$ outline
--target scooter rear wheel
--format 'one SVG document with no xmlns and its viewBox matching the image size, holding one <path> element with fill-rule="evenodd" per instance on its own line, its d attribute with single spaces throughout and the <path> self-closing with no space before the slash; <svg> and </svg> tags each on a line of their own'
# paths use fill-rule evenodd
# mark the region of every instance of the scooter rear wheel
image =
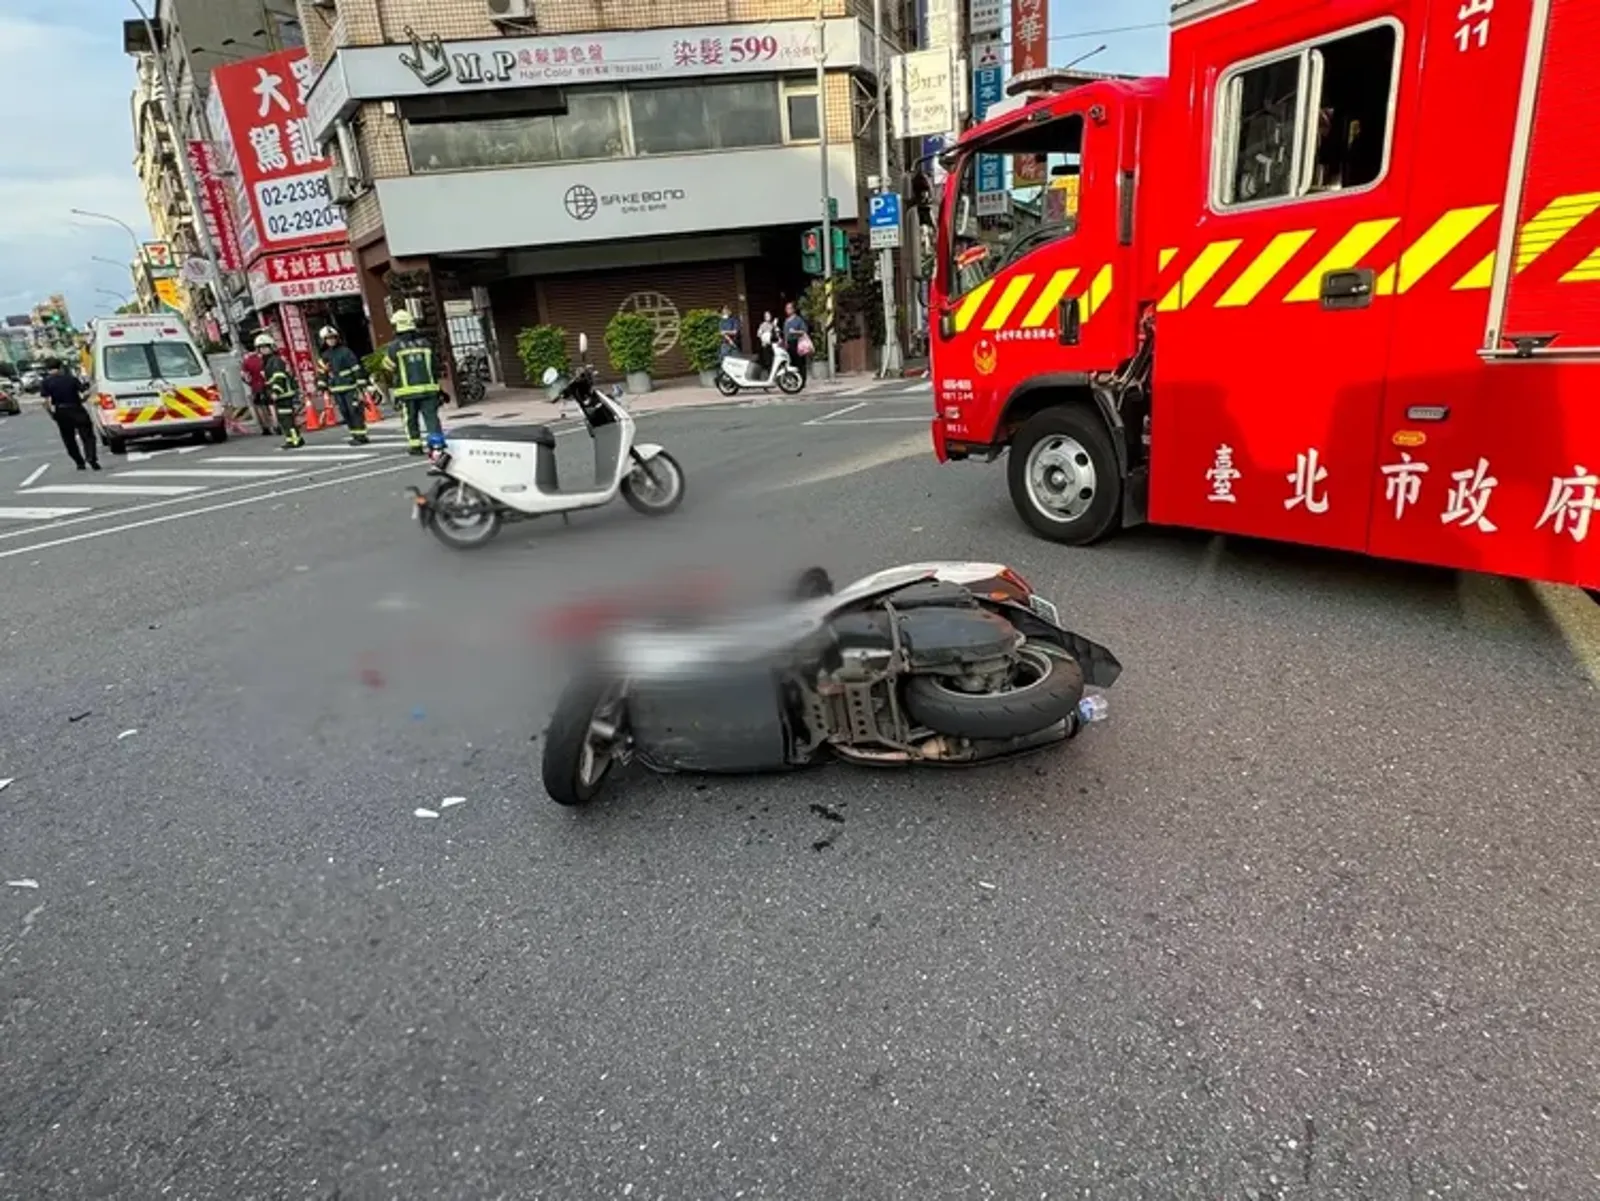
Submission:
<svg viewBox="0 0 1600 1201">
<path fill-rule="evenodd" d="M 445 479 L 436 485 L 430 499 L 428 518 L 429 527 L 438 539 L 454 549 L 474 549 L 491 541 L 499 531 L 503 521 L 501 514 L 475 490 Z M 469 506 L 464 506 L 457 497 L 458 490 L 468 493 Z"/>
<path fill-rule="evenodd" d="M 616 763 L 615 750 L 626 714 L 622 692 L 614 682 L 581 675 L 570 682 L 557 702 L 545 735 L 541 771 L 545 792 L 558 804 L 570 807 L 585 805 L 598 797 Z"/>
<path fill-rule="evenodd" d="M 804 386 L 804 380 L 798 371 L 791 367 L 779 373 L 776 381 L 779 389 L 783 393 L 792 395 L 801 391 Z"/>
<path fill-rule="evenodd" d="M 739 387 L 725 371 L 718 371 L 715 380 L 715 385 L 718 391 L 724 396 L 731 397 L 738 393 Z"/>
</svg>

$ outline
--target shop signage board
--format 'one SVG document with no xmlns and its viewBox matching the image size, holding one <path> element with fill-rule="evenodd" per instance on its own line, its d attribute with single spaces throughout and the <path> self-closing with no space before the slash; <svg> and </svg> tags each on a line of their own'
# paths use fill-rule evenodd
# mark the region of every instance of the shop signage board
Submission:
<svg viewBox="0 0 1600 1201">
<path fill-rule="evenodd" d="M 258 308 L 290 302 L 361 295 L 359 276 L 353 250 L 348 249 L 298 251 L 264 257 L 251 266 L 249 273 L 250 293 Z"/>
<path fill-rule="evenodd" d="M 1001 44 L 997 37 L 973 45 L 973 116 L 976 123 L 984 121 L 991 107 L 1003 100 L 1003 73 Z M 1000 215 L 1006 211 L 1007 197 L 1003 156 L 986 154 L 978 156 L 975 166 L 975 211 L 978 216 Z"/>
<path fill-rule="evenodd" d="M 211 76 L 242 185 L 243 199 L 262 250 L 269 252 L 346 241 L 347 235 L 343 211 L 331 201 L 327 159 L 320 153 L 304 106 L 314 75 L 314 64 L 302 47 L 218 67 Z"/>
<path fill-rule="evenodd" d="M 170 279 L 176 275 L 177 269 L 170 244 L 163 241 L 149 241 L 141 244 L 141 257 L 151 280 Z"/>
<path fill-rule="evenodd" d="M 960 119 L 960 109 L 956 85 L 957 60 L 955 46 L 948 46 L 896 56 L 891 60 L 892 110 L 895 136 L 900 139 L 919 138 L 950 133 L 956 129 Z"/>
<path fill-rule="evenodd" d="M 1016 74 L 1048 67 L 1048 7 L 1044 0 L 1011 0 L 1012 74 Z M 1045 180 L 1046 164 L 1042 156 L 1013 156 L 1012 185 L 1041 183 Z"/>
<path fill-rule="evenodd" d="M 284 334 L 283 345 L 288 355 L 289 361 L 299 380 L 303 397 L 309 398 L 315 394 L 318 371 L 316 356 L 303 311 L 298 304 L 283 304 L 278 311 Z"/>
<path fill-rule="evenodd" d="M 349 114 L 361 101 L 522 88 L 555 87 L 815 70 L 818 50 L 816 25 L 811 19 L 755 23 L 445 41 L 432 32 L 423 19 L 403 45 L 341 48 L 316 81 L 307 103 L 314 138 L 326 141 L 334 121 Z M 847 17 L 826 20 L 822 44 L 829 68 L 871 68 L 871 39 L 858 19 Z"/>
<path fill-rule="evenodd" d="M 994 38 L 997 42 L 1003 26 L 1004 0 L 970 0 L 968 11 L 968 34 L 974 42 L 982 38 Z"/>
</svg>

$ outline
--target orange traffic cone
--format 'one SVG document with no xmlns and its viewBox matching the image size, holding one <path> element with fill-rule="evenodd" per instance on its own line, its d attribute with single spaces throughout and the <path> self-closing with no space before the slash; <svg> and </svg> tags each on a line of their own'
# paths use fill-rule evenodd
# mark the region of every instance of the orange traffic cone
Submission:
<svg viewBox="0 0 1600 1201">
<path fill-rule="evenodd" d="M 322 416 L 322 422 L 325 428 L 331 428 L 340 424 L 342 419 L 339 417 L 331 397 L 325 397 L 325 404 Z"/>
<path fill-rule="evenodd" d="M 314 404 L 308 403 L 305 407 L 303 426 L 304 432 L 314 432 L 322 428 L 322 424 Z"/>
<path fill-rule="evenodd" d="M 375 402 L 371 391 L 363 393 L 364 419 L 366 425 L 370 426 L 381 422 L 383 418 L 381 411 Z"/>
</svg>

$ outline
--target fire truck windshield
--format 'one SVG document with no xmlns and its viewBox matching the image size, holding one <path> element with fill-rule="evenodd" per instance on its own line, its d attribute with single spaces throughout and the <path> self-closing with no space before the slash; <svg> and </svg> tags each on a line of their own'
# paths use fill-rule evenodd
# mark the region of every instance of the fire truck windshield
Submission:
<svg viewBox="0 0 1600 1201">
<path fill-rule="evenodd" d="M 963 295 L 1005 266 L 1042 245 L 1074 235 L 1077 228 L 1079 172 L 1084 123 L 1080 114 L 1067 114 L 1045 122 L 1031 121 L 967 148 L 957 169 L 960 173 L 953 222 L 950 296 Z"/>
</svg>

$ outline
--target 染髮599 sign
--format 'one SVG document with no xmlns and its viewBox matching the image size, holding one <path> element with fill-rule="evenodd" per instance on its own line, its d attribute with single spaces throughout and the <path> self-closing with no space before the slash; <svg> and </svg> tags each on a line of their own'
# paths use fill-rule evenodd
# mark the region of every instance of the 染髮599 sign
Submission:
<svg viewBox="0 0 1600 1201">
<path fill-rule="evenodd" d="M 315 67 L 305 50 L 297 48 L 216 68 L 212 76 L 252 219 L 265 250 L 276 251 L 345 240 L 346 226 L 342 211 L 331 202 L 327 160 L 320 154 L 307 119 L 305 100 L 315 75 Z"/>
</svg>

